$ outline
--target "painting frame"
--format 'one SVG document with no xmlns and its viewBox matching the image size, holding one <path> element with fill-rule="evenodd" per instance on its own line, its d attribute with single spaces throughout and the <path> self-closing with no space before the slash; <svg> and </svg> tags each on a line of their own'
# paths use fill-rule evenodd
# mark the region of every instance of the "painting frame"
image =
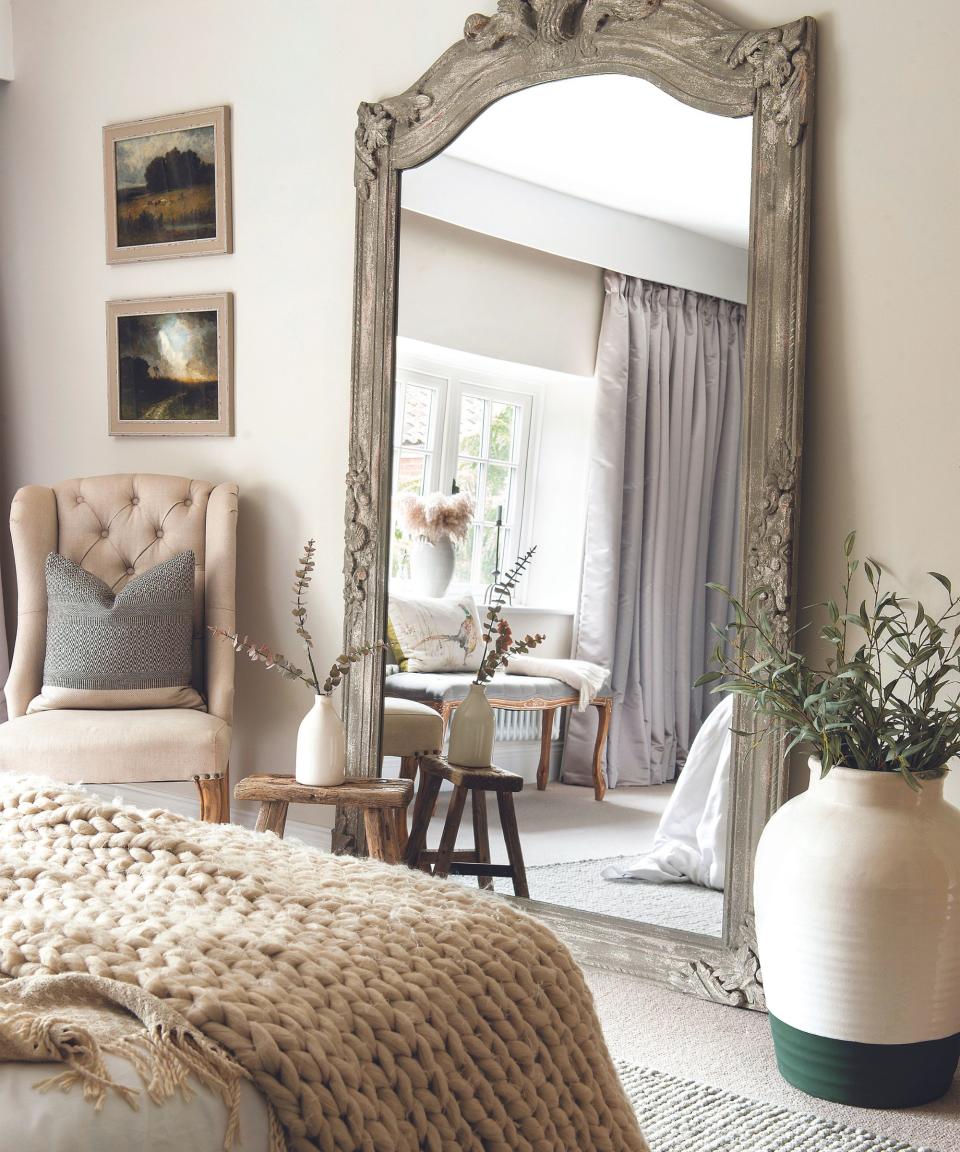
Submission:
<svg viewBox="0 0 960 1152">
<path fill-rule="evenodd" d="M 229 106 L 223 105 L 210 108 L 108 125 L 103 129 L 103 150 L 107 264 L 117 264 L 189 256 L 230 254 L 233 250 L 232 219 L 231 121 Z M 175 134 L 184 135 L 208 130 L 212 132 L 211 162 L 213 167 L 213 203 L 214 235 L 179 239 L 173 238 L 137 242 L 130 238 L 124 240 L 121 234 L 127 221 L 117 202 L 123 191 L 118 180 L 118 148 L 127 142 Z"/>
<path fill-rule="evenodd" d="M 219 292 L 196 295 L 114 300 L 107 302 L 108 433 L 115 437 L 138 436 L 164 437 L 173 436 L 233 436 L 233 292 Z M 121 321 L 128 318 L 194 314 L 192 313 L 216 313 L 216 418 L 133 418 L 121 416 L 121 362 L 124 351 L 124 338 L 121 334 Z"/>
</svg>

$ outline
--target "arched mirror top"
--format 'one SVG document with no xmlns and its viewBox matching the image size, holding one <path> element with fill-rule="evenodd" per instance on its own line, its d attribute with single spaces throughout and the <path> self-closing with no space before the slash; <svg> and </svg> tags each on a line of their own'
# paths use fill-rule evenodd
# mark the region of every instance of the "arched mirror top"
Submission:
<svg viewBox="0 0 960 1152">
<path fill-rule="evenodd" d="M 479 114 L 497 100 L 529 86 L 573 77 L 615 73 L 646 79 L 682 102 L 717 115 L 735 117 L 756 114 L 767 127 L 758 138 L 772 146 L 778 130 L 789 147 L 798 144 L 812 113 L 815 24 L 809 17 L 766 30 L 746 30 L 691 0 L 500 0 L 496 14 L 468 16 L 462 37 L 415 84 L 398 96 L 360 105 L 356 138 L 356 185 L 364 197 L 379 174 L 382 153 L 388 152 L 390 168 L 405 169 L 425 162 L 444 148 Z"/>
</svg>

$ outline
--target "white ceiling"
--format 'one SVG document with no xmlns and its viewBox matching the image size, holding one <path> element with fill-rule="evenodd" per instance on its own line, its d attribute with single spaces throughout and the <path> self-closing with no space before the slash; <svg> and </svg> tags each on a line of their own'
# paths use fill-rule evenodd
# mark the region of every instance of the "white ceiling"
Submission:
<svg viewBox="0 0 960 1152">
<path fill-rule="evenodd" d="M 490 107 L 446 149 L 445 154 L 579 198 L 668 223 L 744 248 L 748 244 L 752 137 L 752 118 L 730 119 L 695 110 L 640 79 L 616 74 L 556 81 L 514 93 Z"/>
</svg>

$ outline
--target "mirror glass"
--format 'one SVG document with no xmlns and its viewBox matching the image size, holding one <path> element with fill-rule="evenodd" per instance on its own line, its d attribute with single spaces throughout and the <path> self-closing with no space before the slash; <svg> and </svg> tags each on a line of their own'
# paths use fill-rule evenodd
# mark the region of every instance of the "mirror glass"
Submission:
<svg viewBox="0 0 960 1152">
<path fill-rule="evenodd" d="M 487 686 L 497 704 L 494 763 L 525 778 L 515 803 L 531 898 L 585 912 L 720 936 L 727 855 L 731 707 L 694 683 L 710 661 L 727 603 L 707 582 L 737 588 L 740 559 L 740 459 L 752 154 L 752 120 L 716 117 L 689 107 L 637 77 L 606 75 L 564 80 L 523 90 L 493 104 L 440 155 L 402 175 L 388 656 L 384 694 L 423 701 L 448 717 L 467 691 L 483 653 L 482 624 L 495 587 L 523 553 L 537 548 L 503 612 L 515 637 L 542 634 L 546 639 Z M 507 859 L 494 804 L 489 829 L 494 862 Z M 441 792 L 428 843 L 438 843 L 448 794 Z M 468 813 L 460 832 L 465 845 L 473 838 Z M 497 891 L 512 892 L 509 880 L 495 880 Z"/>
</svg>

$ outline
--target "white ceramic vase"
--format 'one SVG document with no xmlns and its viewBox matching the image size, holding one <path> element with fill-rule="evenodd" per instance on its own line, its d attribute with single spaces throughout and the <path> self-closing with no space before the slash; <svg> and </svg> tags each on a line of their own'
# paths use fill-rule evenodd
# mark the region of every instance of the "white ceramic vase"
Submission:
<svg viewBox="0 0 960 1152">
<path fill-rule="evenodd" d="M 819 762 L 811 761 L 811 787 L 775 812 L 760 838 L 755 865 L 755 903 L 758 950 L 779 1067 L 786 1080 L 812 1095 L 850 1105 L 893 1108 L 914 1106 L 936 1098 L 948 1090 L 960 1053 L 960 811 L 943 799 L 943 779 L 926 780 L 916 793 L 899 774 L 835 768 L 821 779 Z"/>
<path fill-rule="evenodd" d="M 452 579 L 455 563 L 455 552 L 452 540 L 448 537 L 434 543 L 421 539 L 415 542 L 411 550 L 410 559 L 411 578 L 418 592 L 427 597 L 439 598 L 444 596 Z"/>
<path fill-rule="evenodd" d="M 464 701 L 454 710 L 451 720 L 447 757 L 450 763 L 466 767 L 486 768 L 491 766 L 495 736 L 495 716 L 482 685 L 472 683 Z"/>
<path fill-rule="evenodd" d="M 298 783 L 314 786 L 333 786 L 343 782 L 345 774 L 345 733 L 343 723 L 334 706 L 331 696 L 316 695 L 313 707 L 304 718 L 299 727 L 297 741 L 295 775 Z"/>
</svg>

